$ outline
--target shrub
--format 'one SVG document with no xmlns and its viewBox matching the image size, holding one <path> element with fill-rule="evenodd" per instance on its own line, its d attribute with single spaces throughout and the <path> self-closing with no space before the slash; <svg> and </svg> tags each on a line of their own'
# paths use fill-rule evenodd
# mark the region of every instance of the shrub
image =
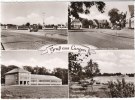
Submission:
<svg viewBox="0 0 135 100">
<path fill-rule="evenodd" d="M 110 89 L 109 93 L 111 97 L 113 97 L 117 98 L 115 97 L 119 98 L 130 97 L 134 97 L 134 83 L 129 83 L 125 82 L 125 80 L 123 77 L 122 81 L 117 80 L 117 82 L 111 82 L 113 81 L 108 82 L 108 86 L 109 84 L 108 88 Z"/>
</svg>

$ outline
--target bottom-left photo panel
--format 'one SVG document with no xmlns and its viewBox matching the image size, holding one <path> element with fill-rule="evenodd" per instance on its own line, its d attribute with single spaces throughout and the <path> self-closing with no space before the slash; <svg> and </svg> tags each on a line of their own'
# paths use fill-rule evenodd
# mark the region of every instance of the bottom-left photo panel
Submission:
<svg viewBox="0 0 135 100">
<path fill-rule="evenodd" d="M 1 62 L 1 98 L 4 99 L 16 99 L 33 98 L 37 99 L 44 98 L 68 98 L 69 89 L 68 86 L 68 53 L 60 52 L 61 53 L 44 54 L 43 55 L 41 51 L 2 51 L 1 53 L 2 57 Z"/>
</svg>

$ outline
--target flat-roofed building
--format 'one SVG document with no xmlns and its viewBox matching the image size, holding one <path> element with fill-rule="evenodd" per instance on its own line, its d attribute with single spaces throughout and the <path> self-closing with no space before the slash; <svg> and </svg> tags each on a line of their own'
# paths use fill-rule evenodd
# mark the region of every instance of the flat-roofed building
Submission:
<svg viewBox="0 0 135 100">
<path fill-rule="evenodd" d="M 43 75 L 31 74 L 30 72 L 20 68 L 16 68 L 10 71 L 5 74 L 5 85 L 62 85 L 62 81 L 61 79 L 56 77 L 56 76 L 47 75 Z"/>
<path fill-rule="evenodd" d="M 61 79 L 56 77 L 57 76 L 45 75 L 39 75 L 31 74 L 31 85 L 62 85 L 62 80 Z"/>
</svg>

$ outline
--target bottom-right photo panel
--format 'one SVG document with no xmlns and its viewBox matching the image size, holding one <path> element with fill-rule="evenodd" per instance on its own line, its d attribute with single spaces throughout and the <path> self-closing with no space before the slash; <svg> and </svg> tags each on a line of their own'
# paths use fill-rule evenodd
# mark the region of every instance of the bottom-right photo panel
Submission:
<svg viewBox="0 0 135 100">
<path fill-rule="evenodd" d="M 134 92 L 135 92 L 134 88 L 135 86 L 134 84 L 135 80 L 135 67 L 134 56 L 135 58 L 134 50 L 95 50 L 94 53 L 89 54 L 85 54 L 75 53 L 70 52 L 68 56 L 69 58 L 69 97 L 72 98 L 96 98 L 94 97 L 101 98 L 120 98 L 133 97 L 135 96 Z"/>
</svg>

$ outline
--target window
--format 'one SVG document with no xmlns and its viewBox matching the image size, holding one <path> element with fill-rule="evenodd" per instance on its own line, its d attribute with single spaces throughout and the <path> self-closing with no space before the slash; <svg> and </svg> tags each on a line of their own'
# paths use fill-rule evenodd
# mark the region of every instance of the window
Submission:
<svg viewBox="0 0 135 100">
<path fill-rule="evenodd" d="M 39 82 L 50 82 L 50 80 L 39 80 Z"/>
<path fill-rule="evenodd" d="M 37 80 L 31 80 L 31 82 L 37 82 Z"/>
<path fill-rule="evenodd" d="M 22 81 L 20 81 L 20 85 L 22 85 Z"/>
</svg>

